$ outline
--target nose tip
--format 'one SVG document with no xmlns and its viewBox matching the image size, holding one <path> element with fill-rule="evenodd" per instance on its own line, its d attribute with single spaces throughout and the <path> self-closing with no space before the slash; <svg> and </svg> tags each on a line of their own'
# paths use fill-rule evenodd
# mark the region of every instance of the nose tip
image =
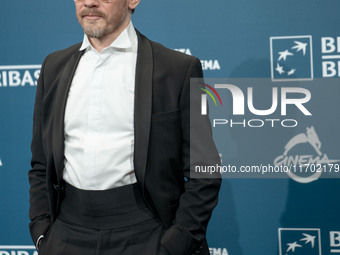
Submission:
<svg viewBox="0 0 340 255">
<path fill-rule="evenodd" d="M 83 0 L 84 4 L 84 6 L 89 7 L 93 7 L 98 6 L 99 2 L 98 0 Z"/>
</svg>

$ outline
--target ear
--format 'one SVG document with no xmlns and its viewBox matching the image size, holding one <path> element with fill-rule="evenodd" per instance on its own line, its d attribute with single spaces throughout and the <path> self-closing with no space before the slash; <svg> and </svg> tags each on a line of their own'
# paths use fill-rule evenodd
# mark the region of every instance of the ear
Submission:
<svg viewBox="0 0 340 255">
<path fill-rule="evenodd" d="M 139 0 L 129 0 L 129 4 L 128 5 L 131 10 L 135 9 L 139 3 L 141 1 Z"/>
</svg>

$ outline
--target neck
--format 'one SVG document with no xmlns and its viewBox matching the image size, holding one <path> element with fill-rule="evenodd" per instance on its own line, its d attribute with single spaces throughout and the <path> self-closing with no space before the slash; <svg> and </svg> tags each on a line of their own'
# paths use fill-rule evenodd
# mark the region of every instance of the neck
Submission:
<svg viewBox="0 0 340 255">
<path fill-rule="evenodd" d="M 119 27 L 119 28 L 114 31 L 115 32 L 103 36 L 99 38 L 88 37 L 89 40 L 91 44 L 99 53 L 105 48 L 111 45 L 119 36 L 129 24 L 130 23 L 130 19 L 126 19 Z"/>
</svg>

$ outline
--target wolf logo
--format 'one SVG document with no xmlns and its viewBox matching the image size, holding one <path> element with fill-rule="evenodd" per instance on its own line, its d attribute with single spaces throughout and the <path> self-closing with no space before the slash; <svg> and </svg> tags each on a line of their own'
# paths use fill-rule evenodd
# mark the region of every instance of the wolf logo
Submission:
<svg viewBox="0 0 340 255">
<path fill-rule="evenodd" d="M 306 128 L 306 133 L 301 133 L 291 138 L 285 146 L 283 154 L 278 156 L 274 160 L 274 165 L 277 166 L 283 165 L 286 166 L 294 166 L 292 171 L 288 171 L 287 175 L 294 180 L 300 183 L 309 183 L 318 180 L 321 176 L 324 171 L 320 171 L 316 169 L 316 166 L 321 167 L 321 165 L 325 166 L 339 162 L 340 160 L 333 160 L 328 158 L 327 154 L 321 152 L 321 143 L 319 138 L 313 126 Z M 295 146 L 301 144 L 307 144 L 311 145 L 314 149 L 318 155 L 305 155 L 297 154 L 295 156 L 293 152 L 289 153 Z M 309 164 L 315 167 L 308 168 Z M 301 171 L 302 167 L 304 167 L 304 171 Z M 294 171 L 297 169 L 299 171 Z M 299 173 L 303 173 L 302 175 Z"/>
<path fill-rule="evenodd" d="M 321 147 L 321 143 L 315 130 L 314 127 L 307 127 L 306 130 L 306 134 L 302 133 L 295 136 L 291 139 L 289 141 L 284 148 L 283 156 L 287 156 L 287 154 L 292 148 L 298 144 L 305 143 L 307 143 L 308 142 L 315 150 L 318 154 L 320 157 L 322 154 L 321 150 L 320 152 Z"/>
</svg>

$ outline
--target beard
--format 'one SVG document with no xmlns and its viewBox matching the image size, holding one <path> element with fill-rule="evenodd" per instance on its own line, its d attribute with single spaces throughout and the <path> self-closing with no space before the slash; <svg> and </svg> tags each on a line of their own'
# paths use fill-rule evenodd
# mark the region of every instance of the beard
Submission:
<svg viewBox="0 0 340 255">
<path fill-rule="evenodd" d="M 116 31 L 121 25 L 126 17 L 126 15 L 122 14 L 121 16 L 111 17 L 111 19 L 107 19 L 109 18 L 103 13 L 97 10 L 91 9 L 86 9 L 80 13 L 78 19 L 78 20 L 82 27 L 84 32 L 88 37 L 93 38 L 101 38 L 112 32 Z M 86 20 L 82 18 L 84 16 L 90 14 L 97 15 L 103 18 L 96 20 Z"/>
<path fill-rule="evenodd" d="M 106 33 L 105 28 L 96 28 L 95 26 L 87 24 L 88 25 L 82 25 L 83 30 L 86 35 L 91 38 L 99 38 L 103 37 Z"/>
</svg>

